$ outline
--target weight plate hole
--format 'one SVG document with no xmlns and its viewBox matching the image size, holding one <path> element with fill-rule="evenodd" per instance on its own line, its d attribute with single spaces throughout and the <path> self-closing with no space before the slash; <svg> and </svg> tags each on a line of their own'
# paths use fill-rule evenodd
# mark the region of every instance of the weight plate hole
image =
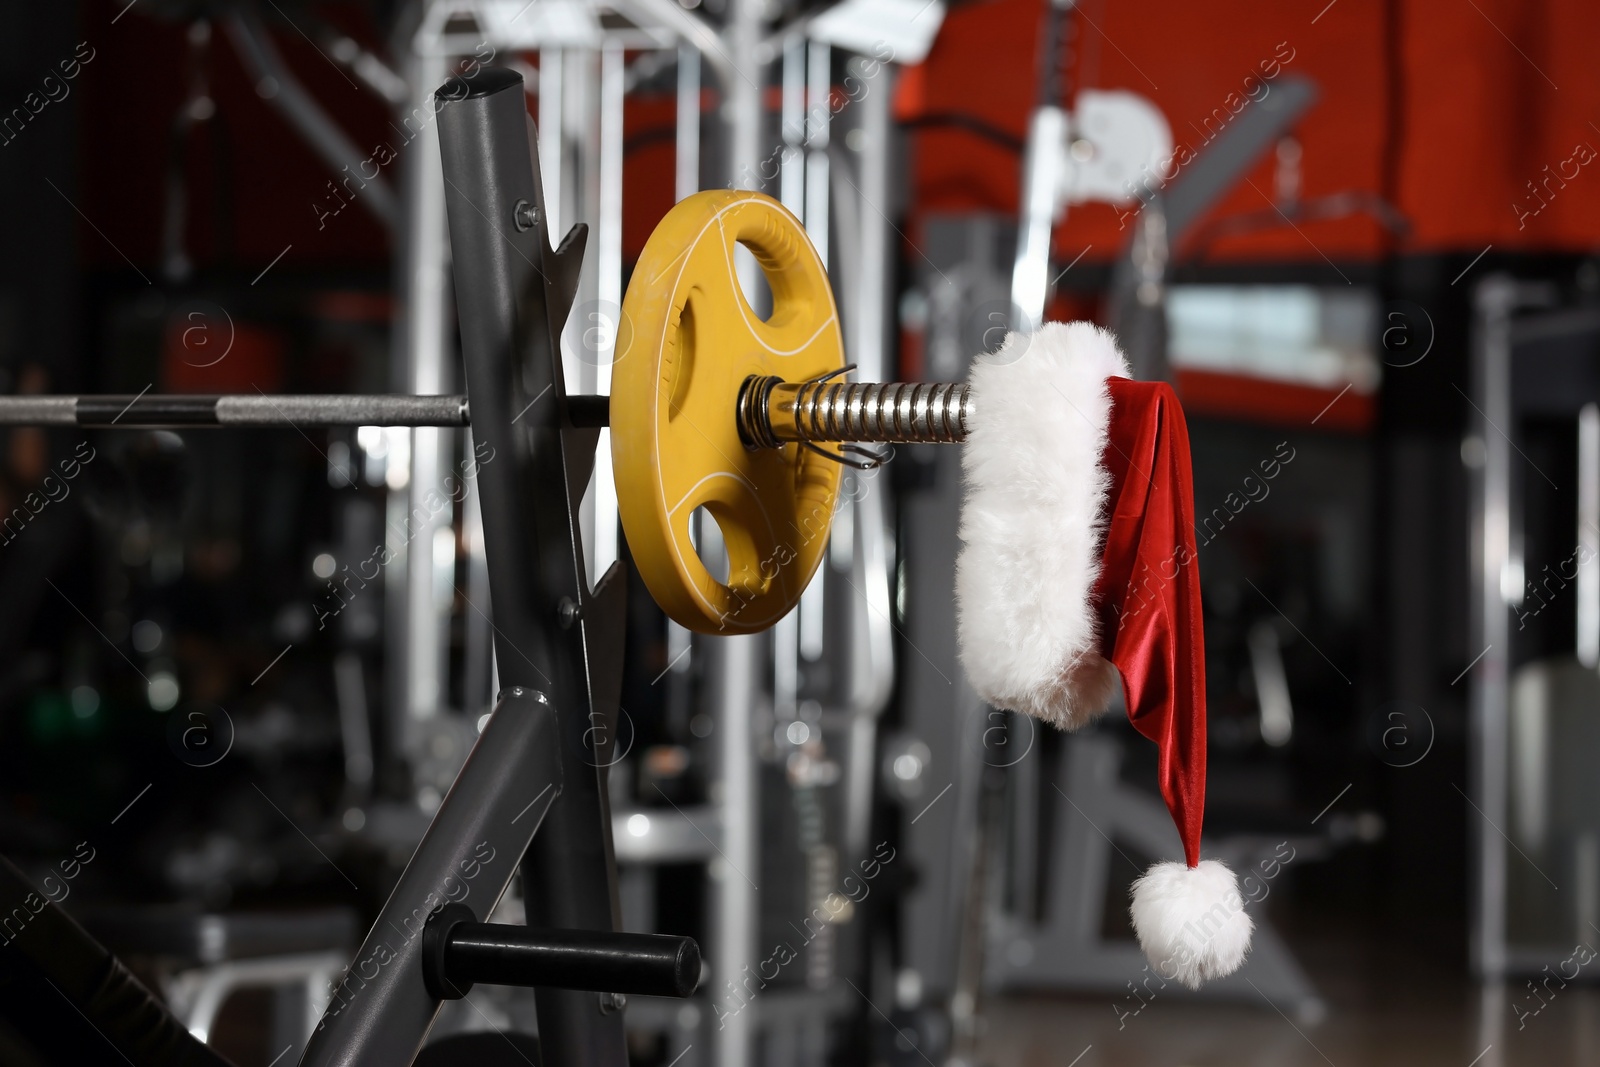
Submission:
<svg viewBox="0 0 1600 1067">
<path fill-rule="evenodd" d="M 739 285 L 750 307 L 762 322 L 770 321 L 774 308 L 773 291 L 766 272 L 766 268 L 759 260 L 752 248 L 741 242 L 734 245 L 734 264 Z"/>
<path fill-rule="evenodd" d="M 711 577 L 719 583 L 727 585 L 729 576 L 729 559 L 723 534 L 713 515 L 704 507 L 697 507 L 690 517 L 690 537 L 696 551 Z"/>
</svg>

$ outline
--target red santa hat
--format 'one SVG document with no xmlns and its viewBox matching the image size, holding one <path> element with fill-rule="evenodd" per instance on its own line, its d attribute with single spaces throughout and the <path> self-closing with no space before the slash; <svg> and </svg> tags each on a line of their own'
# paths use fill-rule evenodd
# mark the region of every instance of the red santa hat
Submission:
<svg viewBox="0 0 1600 1067">
<path fill-rule="evenodd" d="M 1140 944 L 1160 975 L 1192 987 L 1237 970 L 1248 952 L 1252 928 L 1233 874 L 1222 862 L 1200 858 L 1206 758 L 1204 653 L 1189 444 L 1184 416 L 1170 385 L 1128 380 L 1127 365 L 1109 333 L 1089 323 L 1046 323 L 1033 335 L 1011 334 L 999 351 L 977 358 L 972 369 L 969 435 L 962 454 L 968 493 L 961 518 L 956 583 L 961 658 L 970 683 L 986 701 L 1072 730 L 1105 712 L 1120 674 L 1129 719 L 1141 734 L 1160 745 L 1159 785 L 1182 841 L 1186 861 L 1158 863 L 1134 883 L 1131 915 Z"/>
</svg>

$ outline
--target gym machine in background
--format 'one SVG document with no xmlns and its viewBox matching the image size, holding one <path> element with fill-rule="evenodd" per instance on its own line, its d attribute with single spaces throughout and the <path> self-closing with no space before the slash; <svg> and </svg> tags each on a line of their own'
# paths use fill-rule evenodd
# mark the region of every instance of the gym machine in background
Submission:
<svg viewBox="0 0 1600 1067">
<path fill-rule="evenodd" d="M 1483 984 L 1480 1036 L 1500 1044 L 1511 1021 L 1531 1011 L 1516 980 L 1547 973 L 1593 939 L 1600 920 L 1600 803 L 1585 755 L 1600 745 L 1593 712 L 1600 695 L 1600 398 L 1600 316 L 1593 307 L 1563 306 L 1557 286 L 1494 274 L 1480 281 L 1474 291 L 1472 401 L 1475 414 L 1459 450 L 1471 478 L 1472 584 L 1471 678 L 1470 755 L 1474 887 L 1470 958 Z"/>
</svg>

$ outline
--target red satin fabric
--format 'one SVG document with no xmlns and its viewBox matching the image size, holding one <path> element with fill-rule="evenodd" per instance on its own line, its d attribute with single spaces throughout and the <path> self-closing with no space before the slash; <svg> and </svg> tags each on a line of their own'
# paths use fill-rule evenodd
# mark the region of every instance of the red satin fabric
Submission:
<svg viewBox="0 0 1600 1067">
<path fill-rule="evenodd" d="M 1160 746 L 1159 773 L 1161 791 L 1180 833 L 1189 867 L 1198 865 L 1205 796 L 1206 736 L 1204 653 L 1200 589 L 1194 530 L 1193 480 L 1186 421 L 1172 388 L 1164 382 L 1140 382 L 1114 377 L 1107 380 L 1113 405 L 1102 463 L 1112 476 L 1109 517 L 1094 600 L 1099 614 L 1102 654 L 1120 670 L 1130 720 L 1139 732 Z"/>
</svg>

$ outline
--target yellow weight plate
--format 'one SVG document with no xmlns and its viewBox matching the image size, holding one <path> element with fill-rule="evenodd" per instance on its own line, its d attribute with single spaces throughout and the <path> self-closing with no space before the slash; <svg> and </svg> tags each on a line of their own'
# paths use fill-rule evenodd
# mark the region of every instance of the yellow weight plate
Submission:
<svg viewBox="0 0 1600 1067">
<path fill-rule="evenodd" d="M 791 442 L 781 449 L 746 450 L 738 434 L 735 410 L 740 386 L 750 375 L 778 375 L 792 382 L 842 367 L 843 346 L 834 299 L 824 266 L 798 220 L 772 198 L 754 192 L 719 190 L 698 193 L 675 205 L 654 231 L 637 264 L 623 304 L 611 387 L 610 430 L 620 517 L 634 561 L 652 596 L 670 617 L 691 630 L 713 634 L 752 633 L 772 625 L 795 605 L 823 557 L 840 479 L 839 464 Z M 726 584 L 713 578 L 690 541 L 691 515 L 702 506 L 717 521 L 730 565 Z M 736 276 L 734 250 L 740 243 L 753 253 L 771 290 L 773 310 L 764 321 L 751 306 Z"/>
</svg>

